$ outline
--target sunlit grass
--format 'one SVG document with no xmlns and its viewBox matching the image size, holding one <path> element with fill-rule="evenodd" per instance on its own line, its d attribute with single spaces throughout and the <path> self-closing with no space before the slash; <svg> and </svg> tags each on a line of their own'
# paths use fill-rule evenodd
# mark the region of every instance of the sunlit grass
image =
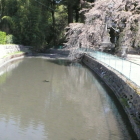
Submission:
<svg viewBox="0 0 140 140">
<path fill-rule="evenodd" d="M 24 54 L 24 52 L 22 51 L 17 51 L 15 52 L 6 54 L 8 55 L 3 56 L 3 58 L 7 58 L 6 57 L 18 54 Z"/>
</svg>

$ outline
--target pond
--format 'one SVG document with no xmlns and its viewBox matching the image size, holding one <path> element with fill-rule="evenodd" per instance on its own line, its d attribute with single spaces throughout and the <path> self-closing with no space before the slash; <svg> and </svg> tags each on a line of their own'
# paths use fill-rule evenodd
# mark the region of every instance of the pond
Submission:
<svg viewBox="0 0 140 140">
<path fill-rule="evenodd" d="M 21 60 L 15 61 L 0 69 L 0 139 L 3 140 L 132 140 L 136 139 L 135 135 L 134 135 L 130 125 L 126 120 L 125 116 L 120 105 L 116 103 L 115 98 L 109 95 L 114 94 L 109 90 L 107 90 L 104 86 L 92 72 L 85 67 L 80 64 L 76 63 L 72 63 L 64 60 L 50 60 L 39 58 L 25 58 Z"/>
</svg>

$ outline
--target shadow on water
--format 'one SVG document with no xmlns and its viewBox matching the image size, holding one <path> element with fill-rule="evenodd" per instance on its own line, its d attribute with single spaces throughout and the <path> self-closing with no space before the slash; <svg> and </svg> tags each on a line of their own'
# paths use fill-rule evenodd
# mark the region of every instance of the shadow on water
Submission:
<svg viewBox="0 0 140 140">
<path fill-rule="evenodd" d="M 58 59 L 56 60 L 46 60 L 48 63 L 48 61 L 55 64 L 59 65 L 68 66 L 69 66 L 77 64 L 69 60 L 64 60 Z"/>
<path fill-rule="evenodd" d="M 138 140 L 137 136 L 132 128 L 132 126 L 126 113 L 123 108 L 123 107 L 117 98 L 114 93 L 104 81 L 93 71 L 85 65 L 83 64 L 81 64 L 82 66 L 87 68 L 93 75 L 95 77 L 96 77 L 97 80 L 107 92 L 106 92 L 110 97 L 112 101 L 113 101 L 115 106 L 117 110 L 120 114 L 121 118 L 126 126 L 128 126 L 127 129 L 129 133 L 132 137 L 133 140 Z"/>
<path fill-rule="evenodd" d="M 30 54 L 27 54 L 26 57 L 46 57 L 52 59 L 66 58 L 68 57 L 68 54 L 64 54 L 52 53 L 34 53 Z"/>
</svg>

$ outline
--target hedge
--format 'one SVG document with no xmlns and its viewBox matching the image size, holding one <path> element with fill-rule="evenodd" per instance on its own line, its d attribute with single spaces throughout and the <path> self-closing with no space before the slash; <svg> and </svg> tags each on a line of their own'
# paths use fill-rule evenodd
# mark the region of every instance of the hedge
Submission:
<svg viewBox="0 0 140 140">
<path fill-rule="evenodd" d="M 1 31 L 0 32 L 0 44 L 6 44 L 6 33 Z"/>
</svg>

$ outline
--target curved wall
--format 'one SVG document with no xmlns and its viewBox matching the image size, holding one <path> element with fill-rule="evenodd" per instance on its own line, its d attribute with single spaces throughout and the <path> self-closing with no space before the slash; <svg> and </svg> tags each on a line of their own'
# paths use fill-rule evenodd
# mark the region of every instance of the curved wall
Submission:
<svg viewBox="0 0 140 140">
<path fill-rule="evenodd" d="M 16 45 L 12 44 L 9 44 L 5 45 L 0 45 L 0 58 L 1 58 L 8 54 L 21 51 L 26 52 L 28 52 L 28 47 L 22 45 L 18 45 L 14 44 Z"/>
<path fill-rule="evenodd" d="M 21 45 L 8 44 L 6 45 L 0 45 L 0 67 L 4 65 L 8 62 L 14 58 L 15 60 L 15 58 L 23 56 L 24 54 L 29 52 L 29 47 L 28 47 Z"/>
<path fill-rule="evenodd" d="M 99 75 L 104 82 L 111 88 L 118 99 L 123 107 L 128 116 L 128 117 L 135 132 L 138 137 L 139 140 L 140 138 L 140 95 L 138 95 L 136 90 L 135 89 L 135 85 L 132 83 L 127 79 L 126 79 L 121 75 L 115 71 L 112 70 L 108 67 L 102 64 L 95 59 L 85 54 L 82 59 L 82 62 Z"/>
</svg>

